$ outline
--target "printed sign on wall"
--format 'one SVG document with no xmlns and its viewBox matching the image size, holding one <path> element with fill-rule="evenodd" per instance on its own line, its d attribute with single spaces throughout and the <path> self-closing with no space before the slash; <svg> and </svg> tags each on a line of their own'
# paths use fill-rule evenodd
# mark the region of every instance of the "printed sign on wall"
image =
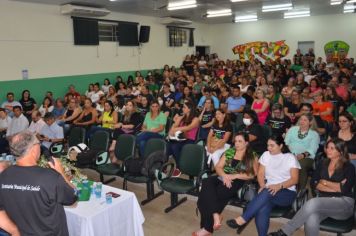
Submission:
<svg viewBox="0 0 356 236">
<path fill-rule="evenodd" d="M 343 59 L 347 57 L 349 50 L 350 47 L 346 42 L 342 41 L 330 41 L 332 42 L 328 42 L 324 47 L 324 49 L 326 56 L 327 63 L 328 62 L 336 62 L 341 60 L 339 59 Z"/>
<path fill-rule="evenodd" d="M 259 60 L 263 62 L 270 60 L 274 61 L 286 56 L 289 52 L 289 47 L 285 42 L 285 40 L 279 40 L 281 41 L 272 42 L 260 41 L 252 42 L 235 46 L 232 50 L 234 54 L 238 54 L 241 61 L 258 59 Z"/>
</svg>

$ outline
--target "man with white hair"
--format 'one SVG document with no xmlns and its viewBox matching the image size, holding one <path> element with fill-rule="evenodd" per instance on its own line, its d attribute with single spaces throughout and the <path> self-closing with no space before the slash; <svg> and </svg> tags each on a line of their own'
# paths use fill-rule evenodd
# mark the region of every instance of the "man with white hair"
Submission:
<svg viewBox="0 0 356 236">
<path fill-rule="evenodd" d="M 0 211 L 5 210 L 7 214 L 14 222 L 22 235 L 46 235 L 67 236 L 69 235 L 67 226 L 66 217 L 64 210 L 63 205 L 71 205 L 75 203 L 77 199 L 73 187 L 65 173 L 59 160 L 53 157 L 53 162 L 48 162 L 50 168 L 37 167 L 37 163 L 40 156 L 40 142 L 32 132 L 26 130 L 12 136 L 9 141 L 12 153 L 16 158 L 16 165 L 10 166 L 1 173 L 0 180 Z"/>
</svg>

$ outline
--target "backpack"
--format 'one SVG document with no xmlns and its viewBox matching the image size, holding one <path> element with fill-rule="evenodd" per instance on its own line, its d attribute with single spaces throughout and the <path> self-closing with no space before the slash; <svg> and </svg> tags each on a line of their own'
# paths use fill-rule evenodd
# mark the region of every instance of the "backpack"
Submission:
<svg viewBox="0 0 356 236">
<path fill-rule="evenodd" d="M 75 166 L 81 168 L 94 165 L 96 160 L 96 157 L 99 152 L 100 151 L 94 150 L 90 150 L 86 144 L 80 143 L 80 144 L 73 146 L 68 149 L 68 156 L 67 154 L 68 159 L 72 160 L 72 155 L 76 156 Z"/>
<path fill-rule="evenodd" d="M 154 173 L 155 169 L 159 169 L 166 161 L 166 156 L 164 151 L 155 151 L 145 158 L 140 158 L 128 159 L 125 163 L 125 171 L 129 174 L 135 176 L 143 176 L 150 177 L 154 175 Z"/>
</svg>

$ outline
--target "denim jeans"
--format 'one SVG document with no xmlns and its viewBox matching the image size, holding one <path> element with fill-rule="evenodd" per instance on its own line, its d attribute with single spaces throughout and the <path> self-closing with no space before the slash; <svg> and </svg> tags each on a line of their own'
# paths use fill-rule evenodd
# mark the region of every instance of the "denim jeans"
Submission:
<svg viewBox="0 0 356 236">
<path fill-rule="evenodd" d="M 148 140 L 152 138 L 161 138 L 162 140 L 163 136 L 161 134 L 152 132 L 143 132 L 138 135 L 137 134 L 136 142 L 139 146 L 140 156 L 143 157 L 145 145 Z"/>
<path fill-rule="evenodd" d="M 9 234 L 1 229 L 0 230 L 0 236 L 11 236 Z"/>
<path fill-rule="evenodd" d="M 255 216 L 255 222 L 259 236 L 266 236 L 268 231 L 270 219 L 270 213 L 274 206 L 288 206 L 292 204 L 296 197 L 296 192 L 287 189 L 283 189 L 279 191 L 274 195 L 268 192 L 268 189 L 264 189 L 248 204 L 245 211 L 242 216 L 242 217 L 246 222 L 250 220 Z"/>
</svg>

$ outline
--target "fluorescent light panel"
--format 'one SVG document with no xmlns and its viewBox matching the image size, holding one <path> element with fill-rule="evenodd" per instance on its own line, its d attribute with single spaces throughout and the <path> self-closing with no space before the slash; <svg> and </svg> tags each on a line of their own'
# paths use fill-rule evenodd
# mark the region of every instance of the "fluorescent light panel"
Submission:
<svg viewBox="0 0 356 236">
<path fill-rule="evenodd" d="M 231 2 L 242 2 L 247 1 L 249 0 L 231 0 Z"/>
<path fill-rule="evenodd" d="M 351 3 L 356 3 L 356 0 L 350 0 L 346 2 L 346 4 Z"/>
<path fill-rule="evenodd" d="M 258 14 L 251 14 L 253 15 L 248 15 L 236 16 L 235 18 L 235 22 L 243 22 L 256 21 L 258 20 L 257 15 Z"/>
<path fill-rule="evenodd" d="M 176 10 L 184 9 L 193 8 L 197 7 L 197 4 L 193 4 L 191 5 L 180 6 L 174 7 L 167 7 L 167 10 L 171 11 Z"/>
<path fill-rule="evenodd" d="M 345 6 L 344 4 L 344 9 L 343 13 L 354 13 L 356 8 L 356 6 L 352 4 L 346 4 Z"/>
<path fill-rule="evenodd" d="M 269 12 L 276 11 L 291 10 L 292 8 L 292 3 L 288 3 L 284 4 L 268 5 L 263 6 L 262 8 L 262 12 Z"/>
<path fill-rule="evenodd" d="M 344 1 L 342 0 L 331 0 L 330 3 L 330 5 L 339 5 Z"/>
<path fill-rule="evenodd" d="M 309 17 L 310 15 L 310 10 L 298 10 L 296 11 L 285 12 L 284 15 L 284 19 L 293 18 L 305 17 Z"/>
<path fill-rule="evenodd" d="M 221 10 L 208 10 L 207 12 L 207 16 L 208 18 L 215 17 L 230 16 L 232 15 L 232 13 L 231 9 L 225 9 Z"/>
<path fill-rule="evenodd" d="M 177 1 L 168 3 L 167 9 L 171 11 L 172 10 L 178 10 L 182 9 L 193 8 L 197 7 L 197 5 L 196 0 L 188 0 L 184 1 Z"/>
<path fill-rule="evenodd" d="M 169 2 L 168 5 L 169 8 L 174 7 L 176 7 L 183 6 L 196 4 L 196 0 L 188 0 L 184 1 L 179 1 Z"/>
<path fill-rule="evenodd" d="M 216 17 L 231 16 L 232 15 L 231 11 L 230 13 L 225 13 L 215 14 L 211 14 L 209 15 L 208 13 L 207 17 L 210 18 Z"/>
</svg>

